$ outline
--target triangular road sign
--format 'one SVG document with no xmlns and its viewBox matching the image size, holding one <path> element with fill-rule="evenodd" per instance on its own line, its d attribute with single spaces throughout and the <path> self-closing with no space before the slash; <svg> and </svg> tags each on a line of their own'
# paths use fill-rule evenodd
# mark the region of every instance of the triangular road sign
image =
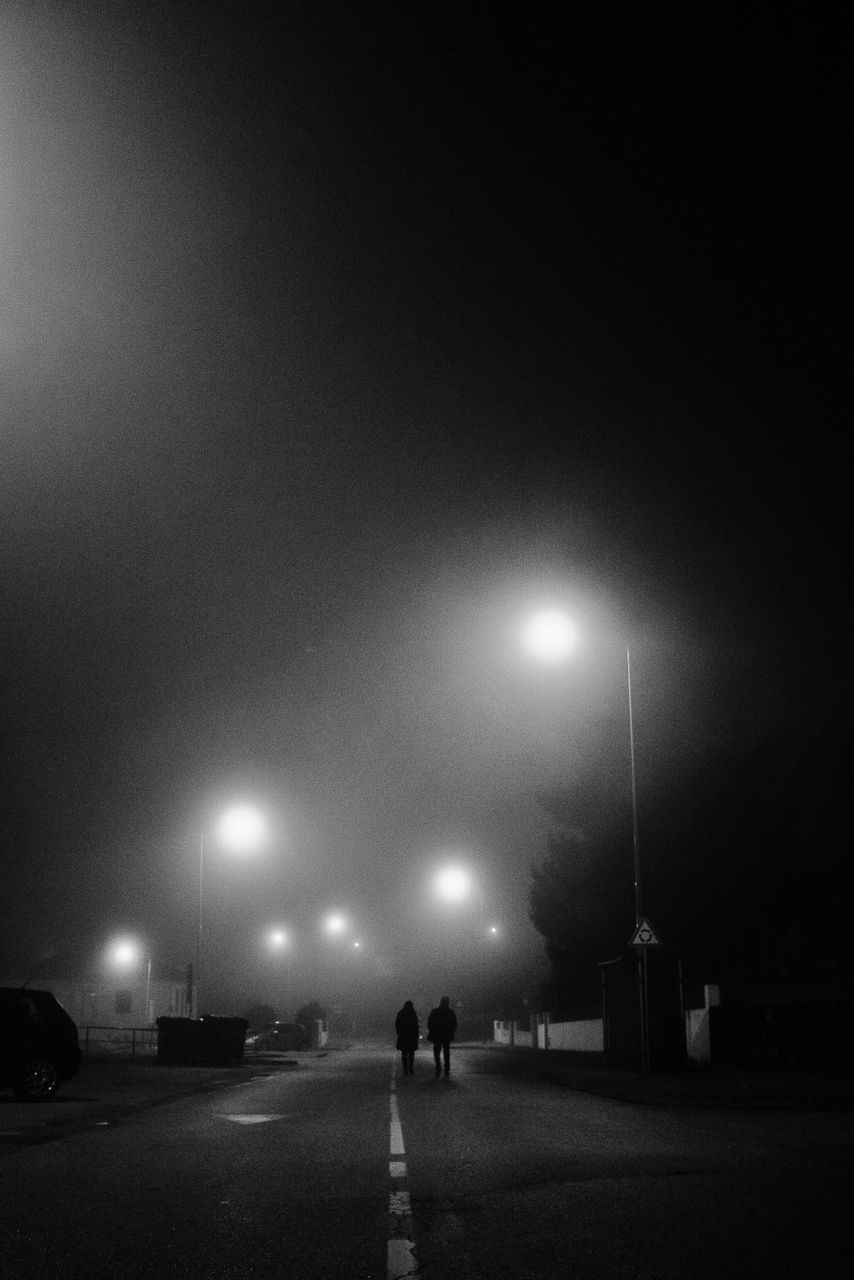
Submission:
<svg viewBox="0 0 854 1280">
<path fill-rule="evenodd" d="M 629 945 L 635 947 L 662 946 L 661 941 L 653 927 L 645 916 L 642 916 L 630 940 Z"/>
</svg>

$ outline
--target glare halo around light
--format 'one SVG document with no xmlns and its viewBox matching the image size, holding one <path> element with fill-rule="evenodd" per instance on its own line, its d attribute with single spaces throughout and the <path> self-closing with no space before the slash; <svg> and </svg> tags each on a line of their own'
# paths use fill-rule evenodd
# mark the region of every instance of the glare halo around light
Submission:
<svg viewBox="0 0 854 1280">
<path fill-rule="evenodd" d="M 225 812 L 220 820 L 218 827 L 219 837 L 228 848 L 236 852 L 247 852 L 255 848 L 263 842 L 266 832 L 266 826 L 260 813 L 249 805 L 236 805 Z"/>
<path fill-rule="evenodd" d="M 460 902 L 469 896 L 472 888 L 472 876 L 464 868 L 456 866 L 450 866 L 443 869 L 436 878 L 436 888 L 439 895 L 446 900 L 452 902 Z"/>
<path fill-rule="evenodd" d="M 548 663 L 560 663 L 577 647 L 579 639 L 577 629 L 567 615 L 556 609 L 547 609 L 539 612 L 531 618 L 525 629 L 524 636 L 526 646 L 530 653 L 540 661 Z"/>
<path fill-rule="evenodd" d="M 125 967 L 134 965 L 140 959 L 140 947 L 135 941 L 124 939 L 116 941 L 111 947 L 110 956 L 112 961 L 116 966 Z"/>
</svg>

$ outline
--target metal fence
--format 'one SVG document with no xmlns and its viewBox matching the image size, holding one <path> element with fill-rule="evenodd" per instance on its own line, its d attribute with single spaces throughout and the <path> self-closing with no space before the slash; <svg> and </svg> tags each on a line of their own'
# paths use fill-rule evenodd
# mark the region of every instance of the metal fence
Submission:
<svg viewBox="0 0 854 1280">
<path fill-rule="evenodd" d="M 108 1056 L 123 1057 L 156 1053 L 158 1032 L 156 1027 L 83 1026 L 79 1028 L 80 1045 L 84 1056 Z"/>
</svg>

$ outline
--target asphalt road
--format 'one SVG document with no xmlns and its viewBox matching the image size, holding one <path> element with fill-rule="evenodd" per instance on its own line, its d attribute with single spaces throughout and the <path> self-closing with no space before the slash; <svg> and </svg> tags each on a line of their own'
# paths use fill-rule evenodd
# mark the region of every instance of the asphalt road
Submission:
<svg viewBox="0 0 854 1280">
<path fill-rule="evenodd" d="M 638 1105 L 557 1087 L 533 1073 L 503 1070 L 503 1057 L 473 1048 L 456 1051 L 451 1079 L 435 1080 L 422 1052 L 414 1078 L 399 1079 L 395 1054 L 386 1048 L 356 1049 L 240 1070 L 163 1075 L 160 1097 L 147 1090 L 106 1095 L 98 1085 L 110 1068 L 90 1068 L 65 1088 L 65 1102 L 29 1109 L 3 1095 L 0 1104 L 0 1272 L 7 1280 L 68 1277 L 240 1278 L 417 1276 L 487 1280 L 678 1280 L 701 1277 L 820 1277 L 849 1272 L 854 1258 L 849 1225 L 854 1146 L 854 1115 L 850 1111 L 724 1110 Z"/>
</svg>

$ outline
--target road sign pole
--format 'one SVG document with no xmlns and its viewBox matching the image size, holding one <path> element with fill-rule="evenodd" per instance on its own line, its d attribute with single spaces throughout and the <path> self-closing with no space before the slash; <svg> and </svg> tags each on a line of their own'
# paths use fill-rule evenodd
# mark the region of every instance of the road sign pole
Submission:
<svg viewBox="0 0 854 1280">
<path fill-rule="evenodd" d="M 648 952 L 651 947 L 660 948 L 661 942 L 656 931 L 645 916 L 640 916 L 635 930 L 628 944 L 638 952 L 638 978 L 641 1045 L 641 1070 L 647 1074 L 651 1068 L 648 967 Z"/>
<path fill-rule="evenodd" d="M 630 758 L 633 837 L 634 885 L 636 928 L 639 932 L 643 920 L 640 848 L 636 767 L 630 646 L 626 644 L 626 669 Z M 644 945 L 638 965 L 638 983 L 640 1008 L 641 1060 L 642 1070 L 646 1073 L 649 1069 L 648 987 L 647 980 L 646 949 Z"/>
</svg>

